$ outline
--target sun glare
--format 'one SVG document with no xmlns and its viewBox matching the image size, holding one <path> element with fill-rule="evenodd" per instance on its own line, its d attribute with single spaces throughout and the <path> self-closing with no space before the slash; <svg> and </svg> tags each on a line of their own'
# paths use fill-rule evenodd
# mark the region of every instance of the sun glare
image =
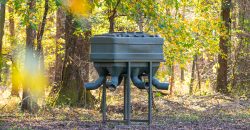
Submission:
<svg viewBox="0 0 250 130">
<path fill-rule="evenodd" d="M 88 17 L 90 13 L 91 7 L 91 6 L 88 0 L 64 0 L 63 3 L 64 6 L 72 13 L 78 16 L 81 16 Z"/>
<path fill-rule="evenodd" d="M 14 79 L 12 80 L 16 83 L 14 84 L 20 84 L 24 87 L 26 87 L 30 89 L 30 92 L 33 96 L 38 98 L 39 97 L 43 95 L 43 92 L 46 85 L 47 87 L 47 79 L 45 75 L 44 77 L 44 71 L 40 69 L 39 68 L 39 63 L 38 61 L 30 51 L 29 51 L 25 58 L 25 63 L 24 67 L 21 67 L 18 69 L 19 71 L 14 72 L 13 77 Z"/>
</svg>

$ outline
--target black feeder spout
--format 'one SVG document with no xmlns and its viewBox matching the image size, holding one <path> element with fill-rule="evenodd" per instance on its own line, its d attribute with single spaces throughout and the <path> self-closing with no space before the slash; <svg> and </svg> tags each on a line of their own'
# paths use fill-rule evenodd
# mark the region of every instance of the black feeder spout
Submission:
<svg viewBox="0 0 250 130">
<path fill-rule="evenodd" d="M 112 76 L 111 79 L 111 81 L 106 82 L 106 84 L 110 91 L 115 91 L 117 87 L 119 84 L 119 78 L 118 77 L 120 76 Z"/>
<path fill-rule="evenodd" d="M 106 84 L 109 90 L 111 91 L 115 91 L 118 85 L 119 87 L 120 84 L 122 79 L 121 74 L 122 70 L 123 69 L 119 68 L 113 67 L 115 68 L 109 69 L 108 70 L 111 74 L 111 80 L 106 82 Z"/>
<path fill-rule="evenodd" d="M 157 89 L 164 90 L 168 90 L 169 86 L 169 83 L 162 83 L 158 81 L 154 76 L 152 79 L 152 83 Z"/>
<path fill-rule="evenodd" d="M 143 82 L 139 77 L 140 73 L 139 75 L 139 68 L 135 68 L 134 70 L 133 68 L 131 75 L 131 79 L 133 83 L 137 88 L 141 89 L 145 89 L 146 85 L 146 82 Z"/>
<path fill-rule="evenodd" d="M 99 71 L 99 78 L 97 80 L 90 83 L 84 83 L 84 88 L 85 86 L 86 90 L 94 90 L 98 88 L 104 83 L 106 79 L 106 75 L 103 69 L 98 69 Z"/>
<path fill-rule="evenodd" d="M 118 85 L 119 86 L 121 84 L 123 77 L 121 76 L 118 77 L 116 76 L 112 77 L 111 78 L 111 82 L 106 82 L 107 86 L 108 87 L 110 91 L 115 91 Z M 118 80 L 118 84 L 117 82 Z"/>
<path fill-rule="evenodd" d="M 99 76 L 99 77 L 96 81 L 89 83 L 84 83 L 84 88 L 85 86 L 86 90 L 94 90 L 98 88 L 102 85 L 105 80 L 106 77 L 103 75 Z"/>
</svg>

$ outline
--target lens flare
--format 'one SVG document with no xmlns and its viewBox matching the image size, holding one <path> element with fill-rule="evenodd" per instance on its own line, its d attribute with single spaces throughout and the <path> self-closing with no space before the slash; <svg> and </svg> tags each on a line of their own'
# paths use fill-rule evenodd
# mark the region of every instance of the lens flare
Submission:
<svg viewBox="0 0 250 130">
<path fill-rule="evenodd" d="M 63 3 L 62 3 L 65 8 L 66 6 L 66 10 L 67 9 L 72 13 L 75 15 L 80 16 L 88 17 L 90 15 L 91 9 L 92 8 L 90 2 L 89 4 L 89 0 L 63 0 Z"/>
<path fill-rule="evenodd" d="M 18 66 L 18 71 L 14 71 L 13 76 L 13 82 L 14 84 L 22 86 L 24 89 L 24 87 L 28 88 L 29 91 L 32 97 L 36 98 L 43 97 L 45 92 L 44 93 L 45 88 L 47 85 L 47 79 L 45 75 L 44 70 L 39 69 L 39 65 L 40 66 L 38 61 L 37 58 L 35 58 L 33 53 L 30 51 L 28 51 L 24 59 L 23 57 L 21 61 L 19 60 L 21 59 L 17 60 L 19 63 L 24 60 L 23 67 Z"/>
</svg>

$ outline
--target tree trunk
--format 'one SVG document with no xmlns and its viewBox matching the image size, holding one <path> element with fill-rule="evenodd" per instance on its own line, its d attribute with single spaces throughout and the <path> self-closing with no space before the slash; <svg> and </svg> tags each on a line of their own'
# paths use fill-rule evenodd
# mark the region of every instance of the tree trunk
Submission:
<svg viewBox="0 0 250 130">
<path fill-rule="evenodd" d="M 10 37 L 11 41 L 10 39 L 11 43 L 11 45 L 14 46 L 16 45 L 15 36 L 15 29 L 14 14 L 14 10 L 12 6 L 15 6 L 11 3 L 10 2 L 8 7 L 9 15 L 9 25 Z"/>
<path fill-rule="evenodd" d="M 115 17 L 114 16 L 110 16 L 109 19 L 109 26 L 110 24 L 109 29 L 109 33 L 115 32 L 114 31 L 115 21 Z"/>
<path fill-rule="evenodd" d="M 117 12 L 117 8 L 119 5 L 121 1 L 122 0 L 117 0 L 117 2 L 115 6 L 114 5 L 113 9 L 109 9 L 108 11 L 110 14 L 110 16 L 108 18 L 110 26 L 109 27 L 109 33 L 110 33 L 114 32 L 115 24 L 115 20 Z M 112 8 L 111 6 L 110 8 Z"/>
<path fill-rule="evenodd" d="M 183 1 L 184 3 L 182 11 L 182 20 L 184 21 L 185 20 L 186 10 L 186 1 Z M 181 79 L 181 83 L 183 83 L 184 80 L 185 82 L 185 72 L 184 67 L 181 67 L 181 77 L 180 75 Z"/>
<path fill-rule="evenodd" d="M 184 80 L 185 82 L 185 71 L 183 67 L 181 67 L 181 77 L 180 75 L 181 79 L 182 84 Z"/>
<path fill-rule="evenodd" d="M 143 19 L 144 21 L 143 16 L 143 12 L 142 14 L 141 10 L 139 10 L 139 17 L 137 22 L 138 28 L 139 26 L 139 31 L 142 32 L 144 31 L 143 24 Z"/>
<path fill-rule="evenodd" d="M 36 53 L 38 64 L 37 63 L 38 69 L 38 73 L 41 73 L 44 77 L 44 70 L 45 72 L 44 63 L 44 55 L 43 51 L 42 40 L 44 32 L 45 26 L 46 26 L 47 16 L 49 8 L 49 0 L 45 0 L 44 11 L 42 21 L 40 24 L 40 25 L 37 35 L 37 48 Z M 40 93 L 41 91 L 41 96 L 44 97 L 45 95 L 45 86 L 40 86 L 42 87 Z"/>
<path fill-rule="evenodd" d="M 40 71 L 43 72 L 44 70 L 44 56 L 43 51 L 42 40 L 44 32 L 44 30 L 46 23 L 47 17 L 46 19 L 48 12 L 49 8 L 49 4 L 48 2 L 50 1 L 46 0 L 45 1 L 44 12 L 42 21 L 37 35 L 37 54 L 39 65 L 38 63 Z"/>
<path fill-rule="evenodd" d="M 175 73 L 174 75 L 175 71 L 175 67 L 174 62 L 171 67 L 171 73 L 170 86 L 170 95 L 173 95 L 174 91 L 175 77 Z"/>
<path fill-rule="evenodd" d="M 12 63 L 12 74 L 11 74 L 12 76 L 11 81 L 12 79 L 12 84 L 11 95 L 14 96 L 19 96 L 19 85 L 18 80 L 17 82 L 18 77 L 16 77 L 19 70 L 18 69 L 17 63 L 16 60 L 16 47 L 15 34 L 15 30 L 14 15 L 14 11 L 12 7 L 13 5 L 14 4 L 10 2 L 12 1 L 10 1 L 8 9 L 9 13 L 9 26 L 10 36 L 10 40 L 12 48 L 12 59 L 11 57 Z"/>
<path fill-rule="evenodd" d="M 83 91 L 83 93 L 79 93 L 79 100 L 80 105 L 90 108 L 91 107 L 93 107 L 95 99 L 94 97 L 89 90 L 84 89 L 83 88 L 84 84 L 84 82 L 89 82 L 90 66 L 89 60 L 90 46 L 89 40 L 91 36 L 91 30 L 84 32 L 84 36 L 78 36 L 77 43 L 77 47 L 79 48 L 77 53 L 79 54 L 81 58 L 79 59 L 82 60 L 77 63 L 82 63 L 79 66 L 78 72 L 82 82 L 81 82 L 80 86 Z M 90 26 L 89 28 L 91 28 Z"/>
<path fill-rule="evenodd" d="M 91 33 L 90 29 L 84 33 L 85 35 L 86 36 L 79 35 L 81 34 L 77 35 L 75 33 L 77 27 L 76 24 L 73 19 L 72 15 L 68 14 L 66 15 L 65 28 L 65 32 L 66 46 L 64 62 L 62 76 L 62 86 L 59 92 L 59 95 L 57 100 L 57 104 L 64 104 L 74 106 L 79 105 L 88 107 L 92 107 L 93 106 L 94 98 L 91 94 L 90 91 L 85 91 L 83 88 L 83 84 L 84 82 L 88 82 L 89 66 L 88 61 L 85 56 L 90 54 L 89 53 L 89 40 Z"/>
<path fill-rule="evenodd" d="M 59 7 L 57 11 L 56 26 L 56 53 L 55 70 L 55 74 L 54 81 L 55 85 L 53 87 L 53 93 L 55 93 L 59 91 L 60 83 L 62 79 L 63 62 L 63 57 L 64 55 L 60 52 L 64 49 L 65 43 L 64 44 L 63 39 L 65 39 L 65 15 L 63 11 L 62 7 Z"/>
<path fill-rule="evenodd" d="M 191 75 L 191 79 L 189 89 L 189 94 L 192 95 L 193 93 L 193 85 L 194 87 L 193 83 L 195 78 L 195 67 L 197 60 L 197 55 L 195 55 L 193 61 Z"/>
<path fill-rule="evenodd" d="M 250 7 L 250 1 L 248 0 L 235 0 L 232 2 L 234 5 L 234 7 L 231 12 L 233 24 L 232 29 L 237 30 L 241 33 L 238 33 L 234 36 L 237 36 L 237 38 L 232 44 L 234 45 L 229 49 L 233 52 L 228 54 L 230 57 L 230 54 L 232 58 L 228 59 L 230 68 L 229 71 L 232 70 L 230 74 L 231 74 L 229 81 L 232 87 L 231 91 L 238 95 L 245 95 L 246 97 L 250 97 L 250 77 L 249 79 L 250 71 L 250 60 L 249 62 L 250 56 L 250 39 L 249 26 L 248 24 L 250 19 L 250 15 L 249 14 L 250 10 L 249 5 Z"/>
<path fill-rule="evenodd" d="M 5 16 L 5 10 L 6 2 L 2 2 L 0 5 L 0 83 L 2 81 L 1 78 L 2 64 L 2 48 L 3 42 L 4 30 Z"/>
<path fill-rule="evenodd" d="M 198 58 L 199 59 L 197 54 L 196 59 L 196 69 L 198 81 L 198 89 L 201 90 L 201 79 L 199 67 L 199 63 L 198 60 L 199 62 Z"/>
<path fill-rule="evenodd" d="M 230 25 L 231 19 L 230 21 L 230 16 L 231 0 L 222 0 L 222 9 L 221 16 L 224 23 L 225 30 L 226 32 L 226 36 L 220 36 L 220 41 L 219 45 L 221 52 L 218 56 L 218 63 L 219 65 L 217 77 L 217 86 L 216 90 L 219 92 L 226 94 L 228 93 L 227 84 L 227 78 L 228 66 L 227 62 L 228 56 L 228 48 L 230 40 Z"/>
<path fill-rule="evenodd" d="M 30 10 L 34 10 L 36 2 L 35 0 L 29 0 L 27 5 L 29 10 L 28 11 L 28 22 L 29 22 L 26 27 L 26 44 L 25 61 L 24 66 L 25 68 L 29 68 L 31 65 L 30 66 L 30 61 L 34 61 L 34 41 L 36 37 L 36 30 L 31 26 L 32 18 L 31 16 L 35 13 Z M 21 110 L 23 111 L 27 110 L 29 112 L 33 112 L 35 111 L 37 106 L 36 102 L 32 97 L 31 92 L 31 88 L 30 84 L 26 81 L 24 81 L 23 86 L 23 92 L 22 101 Z"/>
</svg>

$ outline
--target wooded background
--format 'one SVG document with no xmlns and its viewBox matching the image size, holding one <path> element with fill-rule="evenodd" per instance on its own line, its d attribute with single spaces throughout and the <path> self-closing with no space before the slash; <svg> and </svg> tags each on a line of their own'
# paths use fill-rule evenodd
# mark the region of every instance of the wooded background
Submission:
<svg viewBox="0 0 250 130">
<path fill-rule="evenodd" d="M 172 95 L 187 94 L 209 95 L 218 92 L 228 95 L 234 95 L 246 97 L 250 97 L 250 0 L 93 0 L 7 0 L 0 0 L 0 80 L 1 94 L 5 91 L 9 90 L 11 96 L 15 96 L 22 97 L 21 109 L 31 111 L 37 111 L 39 99 L 46 99 L 45 103 L 51 105 L 67 105 L 76 106 L 93 107 L 98 99 L 93 96 L 101 90 L 92 92 L 84 90 L 83 83 L 95 79 L 97 75 L 89 59 L 90 45 L 89 41 L 90 37 L 97 34 L 117 32 L 144 32 L 152 34 L 158 34 L 165 39 L 163 48 L 166 62 L 162 64 L 156 76 L 163 81 L 170 82 L 170 90 L 166 92 L 157 92 L 157 94 L 168 94 Z"/>
</svg>

